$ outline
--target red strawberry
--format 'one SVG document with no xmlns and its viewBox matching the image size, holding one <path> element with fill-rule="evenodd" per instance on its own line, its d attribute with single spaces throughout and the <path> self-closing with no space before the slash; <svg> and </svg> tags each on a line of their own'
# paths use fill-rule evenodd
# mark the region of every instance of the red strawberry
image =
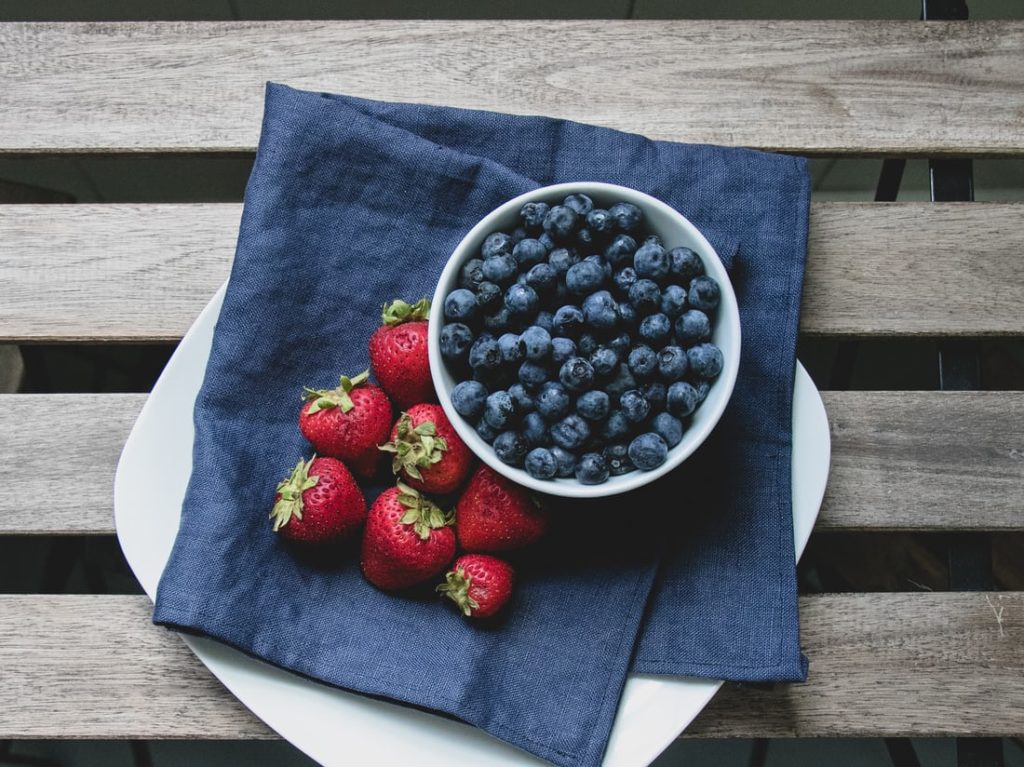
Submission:
<svg viewBox="0 0 1024 767">
<path fill-rule="evenodd" d="M 299 413 L 299 426 L 302 433 L 312 444 L 317 453 L 346 461 L 355 472 L 365 477 L 372 476 L 376 468 L 376 457 L 368 458 L 368 454 L 377 454 L 377 445 L 386 439 L 392 419 L 391 405 L 383 390 L 367 382 L 370 372 L 366 371 L 350 379 L 342 375 L 338 388 L 330 390 L 304 389 L 304 397 L 308 400 Z"/>
<path fill-rule="evenodd" d="M 366 579 L 383 590 L 396 590 L 408 587 L 429 579 L 442 572 L 455 554 L 455 536 L 451 527 L 452 513 L 446 514 L 428 499 L 419 495 L 417 491 L 399 482 L 397 486 L 382 493 L 370 508 L 362 544 L 361 565 Z"/>
<path fill-rule="evenodd" d="M 473 462 L 473 455 L 455 431 L 440 405 L 430 404 L 418 404 L 403 412 L 391 431 L 391 442 L 381 446 L 381 450 L 393 454 L 391 469 L 413 488 L 430 493 L 443 494 L 452 492 L 460 486 L 468 474 Z"/>
<path fill-rule="evenodd" d="M 425 298 L 411 306 L 401 299 L 385 306 L 382 313 L 383 325 L 374 332 L 370 339 L 369 350 L 373 372 L 383 388 L 399 407 L 406 407 L 419 402 L 433 402 L 437 400 L 429 368 L 427 319 L 430 309 L 430 301 Z"/>
<path fill-rule="evenodd" d="M 446 575 L 446 582 L 437 586 L 437 591 L 452 599 L 465 616 L 477 618 L 485 618 L 494 615 L 508 602 L 511 596 L 514 582 L 514 572 L 512 567 L 502 560 L 492 556 L 481 554 L 467 554 L 458 558 L 451 569 Z"/>
<path fill-rule="evenodd" d="M 313 544 L 334 542 L 349 536 L 361 526 L 367 515 L 365 500 L 353 477 L 344 464 L 333 458 L 315 456 L 307 462 L 300 460 L 288 478 L 278 483 L 274 507 L 270 515 L 273 522 L 273 530 L 288 539 Z"/>
<path fill-rule="evenodd" d="M 536 501 L 525 489 L 482 464 L 473 476 L 456 504 L 456 526 L 459 543 L 467 551 L 501 551 L 523 547 L 533 543 L 542 537 L 547 527 L 547 517 Z"/>
</svg>

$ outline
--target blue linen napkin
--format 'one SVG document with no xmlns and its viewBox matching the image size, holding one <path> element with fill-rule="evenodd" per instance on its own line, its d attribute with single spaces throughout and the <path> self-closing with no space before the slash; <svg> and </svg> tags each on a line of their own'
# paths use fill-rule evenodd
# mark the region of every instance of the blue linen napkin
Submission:
<svg viewBox="0 0 1024 767">
<path fill-rule="evenodd" d="M 790 426 L 796 338 L 806 247 L 809 183 L 804 159 L 745 150 L 650 141 L 642 137 L 560 120 L 363 100 L 269 85 L 258 156 L 248 185 L 235 260 L 195 413 L 194 465 L 175 545 L 159 586 L 154 622 L 226 642 L 264 660 L 330 684 L 452 715 L 559 765 L 591 767 L 602 759 L 626 674 L 631 671 L 754 681 L 802 681 L 790 492 Z M 566 505 L 549 540 L 515 560 L 520 578 L 514 604 L 497 626 L 472 625 L 428 594 L 384 595 L 362 580 L 355 551 L 328 563 L 299 556 L 271 534 L 267 517 L 276 483 L 308 448 L 295 425 L 302 385 L 323 386 L 368 367 L 367 343 L 385 299 L 431 295 L 447 256 L 472 225 L 501 202 L 540 185 L 575 180 L 607 181 L 640 189 L 669 203 L 701 228 L 732 269 L 743 325 L 742 367 L 730 407 L 709 443 L 681 469 L 633 497 Z M 368 501 L 385 485 L 367 491 Z"/>
</svg>

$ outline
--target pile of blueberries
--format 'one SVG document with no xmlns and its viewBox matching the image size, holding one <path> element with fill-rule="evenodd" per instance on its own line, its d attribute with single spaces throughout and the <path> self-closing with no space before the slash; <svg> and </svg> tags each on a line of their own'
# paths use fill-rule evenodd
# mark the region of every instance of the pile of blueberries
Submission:
<svg viewBox="0 0 1024 767">
<path fill-rule="evenodd" d="M 479 257 L 469 260 L 461 270 L 458 288 L 447 294 L 443 306 L 446 323 L 440 333 L 440 350 L 457 383 L 451 394 L 453 406 L 494 449 L 499 459 L 540 479 L 573 477 L 587 485 L 635 470 L 654 470 L 666 460 L 668 450 L 681 441 L 688 419 L 699 406 L 724 365 L 721 350 L 709 341 L 721 290 L 695 252 L 683 246 L 667 249 L 659 237 L 645 231 L 642 209 L 625 201 L 600 210 L 586 194 L 571 194 L 560 204 L 529 202 L 520 211 L 521 225 L 510 232 L 494 232 L 484 240 Z"/>
</svg>

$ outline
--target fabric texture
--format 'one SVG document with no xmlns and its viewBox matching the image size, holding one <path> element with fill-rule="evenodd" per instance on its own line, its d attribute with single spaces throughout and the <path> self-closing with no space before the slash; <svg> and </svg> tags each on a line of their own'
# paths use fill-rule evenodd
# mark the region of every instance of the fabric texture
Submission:
<svg viewBox="0 0 1024 767">
<path fill-rule="evenodd" d="M 737 149 L 671 143 L 560 120 L 364 100 L 270 85 L 256 162 L 248 185 L 236 255 L 195 415 L 194 465 L 175 545 L 158 590 L 154 622 L 223 641 L 259 658 L 329 684 L 452 715 L 556 764 L 589 767 L 600 763 L 628 671 L 751 681 L 802 680 L 807 670 L 800 656 L 790 486 L 791 411 L 797 330 L 806 248 L 809 183 L 804 159 Z M 744 330 L 740 374 L 730 406 L 710 441 L 684 467 L 632 497 L 562 505 L 552 535 L 535 550 L 517 555 L 518 591 L 504 619 L 488 627 L 469 623 L 426 590 L 399 596 L 382 594 L 361 578 L 356 547 L 327 563 L 292 550 L 271 533 L 268 517 L 275 484 L 309 448 L 295 424 L 303 386 L 329 386 L 368 367 L 367 342 L 386 299 L 430 296 L 449 254 L 468 229 L 501 202 L 538 186 L 576 180 L 604 181 L 637 188 L 669 203 L 700 227 L 731 267 Z M 385 486 L 367 487 L 368 502 Z"/>
</svg>

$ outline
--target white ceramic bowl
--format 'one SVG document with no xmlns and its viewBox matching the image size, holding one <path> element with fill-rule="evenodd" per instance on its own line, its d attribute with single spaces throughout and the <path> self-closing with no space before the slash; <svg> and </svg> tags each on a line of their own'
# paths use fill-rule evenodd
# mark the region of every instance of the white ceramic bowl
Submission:
<svg viewBox="0 0 1024 767">
<path fill-rule="evenodd" d="M 603 497 L 634 490 L 655 480 L 676 468 L 703 443 L 720 419 L 734 388 L 740 357 L 740 322 L 735 294 L 723 264 L 710 244 L 695 226 L 681 214 L 659 200 L 631 188 L 596 182 L 574 182 L 543 187 L 519 196 L 501 205 L 472 228 L 455 249 L 442 272 L 433 299 L 429 323 L 429 354 L 432 377 L 442 406 L 456 431 L 475 454 L 497 472 L 522 485 L 542 493 L 575 498 Z M 460 270 L 465 262 L 477 256 L 485 237 L 494 231 L 510 231 L 519 225 L 518 213 L 525 202 L 537 201 L 558 204 L 571 193 L 585 193 L 593 199 L 596 207 L 606 208 L 618 201 L 632 202 L 644 211 L 645 227 L 662 238 L 666 248 L 688 246 L 702 257 L 707 274 L 715 279 L 721 287 L 721 299 L 714 322 L 712 341 L 722 349 L 724 360 L 723 370 L 712 386 L 705 400 L 693 415 L 680 443 L 670 450 L 666 461 L 654 471 L 636 471 L 613 477 L 599 485 L 584 485 L 573 479 L 538 480 L 525 471 L 508 465 L 499 460 L 494 451 L 454 409 L 449 393 L 457 383 L 445 366 L 439 347 L 440 330 L 444 323 L 443 302 L 448 293 L 457 287 Z"/>
</svg>

